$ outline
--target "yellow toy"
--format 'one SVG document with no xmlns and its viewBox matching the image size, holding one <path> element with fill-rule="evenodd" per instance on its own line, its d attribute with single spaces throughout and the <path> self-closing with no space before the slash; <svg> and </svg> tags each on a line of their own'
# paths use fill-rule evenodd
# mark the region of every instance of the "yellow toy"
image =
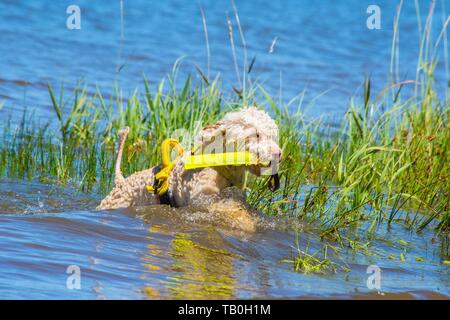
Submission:
<svg viewBox="0 0 450 320">
<path fill-rule="evenodd" d="M 238 152 L 233 152 L 210 154 L 191 155 L 187 157 L 184 166 L 185 170 L 190 170 L 208 167 L 233 166 L 244 166 L 257 165 L 266 167 L 270 166 L 270 162 L 261 162 L 251 153 L 247 151 L 242 151 Z M 164 140 L 161 146 L 162 168 L 155 176 L 157 183 L 153 186 L 147 185 L 147 190 L 161 196 L 165 194 L 168 190 L 168 180 L 170 173 L 179 159 L 185 153 L 179 142 L 175 139 L 169 138 Z M 176 149 L 177 155 L 173 161 L 170 156 L 172 149 Z"/>
</svg>

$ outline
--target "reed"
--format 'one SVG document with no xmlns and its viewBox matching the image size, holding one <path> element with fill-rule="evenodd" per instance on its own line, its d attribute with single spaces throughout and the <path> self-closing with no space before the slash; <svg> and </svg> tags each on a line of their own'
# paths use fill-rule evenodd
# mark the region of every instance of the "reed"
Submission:
<svg viewBox="0 0 450 320">
<path fill-rule="evenodd" d="M 245 69 L 243 79 L 237 94 L 227 95 L 222 92 L 219 78 L 212 80 L 197 68 L 201 81 L 193 81 L 189 76 L 178 91 L 176 86 L 179 61 L 175 64 L 172 76 L 152 85 L 144 79 L 144 92 L 135 91 L 131 96 L 124 98 L 119 88 L 106 100 L 99 89 L 91 93 L 80 83 L 68 96 L 64 88 L 57 94 L 49 84 L 48 91 L 57 122 L 37 123 L 26 111 L 18 125 L 6 120 L 0 140 L 0 177 L 23 179 L 36 179 L 64 184 L 74 184 L 86 192 L 94 192 L 100 198 L 111 189 L 118 130 L 126 125 L 132 128 L 124 151 L 123 171 L 125 175 L 159 164 L 160 142 L 183 128 L 192 137 L 203 125 L 217 121 L 224 113 L 244 105 L 255 104 L 270 111 L 280 128 L 280 142 L 284 156 L 280 168 L 281 188 L 274 193 L 268 191 L 266 178 L 250 178 L 246 191 L 249 203 L 267 215 L 284 215 L 311 222 L 320 229 L 321 236 L 336 240 L 349 239 L 348 230 L 356 230 L 354 238 L 372 233 L 380 223 L 400 223 L 419 232 L 429 226 L 442 233 L 448 233 L 450 226 L 450 104 L 446 91 L 445 98 L 435 90 L 434 75 L 437 59 L 429 40 L 429 24 L 427 21 L 421 37 L 423 45 L 428 44 L 430 50 L 422 49 L 415 81 L 392 82 L 378 95 L 373 94 L 370 78 L 364 81 L 364 91 L 360 102 L 354 99 L 336 129 L 336 123 L 329 124 L 322 119 L 307 119 L 301 111 L 302 95 L 284 105 L 275 101 L 266 90 L 248 78 L 254 59 Z M 414 84 L 414 96 L 404 99 L 400 93 L 403 87 Z M 308 255 L 303 254 L 300 260 L 313 262 Z M 229 18 L 231 42 L 233 37 Z M 294 108 L 293 104 L 298 102 L 300 107 Z"/>
<path fill-rule="evenodd" d="M 269 108 L 280 128 L 280 142 L 284 156 L 280 169 L 281 187 L 275 194 L 267 190 L 267 178 L 251 178 L 247 190 L 249 203 L 269 215 L 285 214 L 318 222 L 325 236 L 334 234 L 341 229 L 357 225 L 368 226 L 367 231 L 371 231 L 382 221 L 389 223 L 401 221 L 420 230 L 434 221 L 438 230 L 449 230 L 450 105 L 440 101 L 430 82 L 426 83 L 425 94 L 419 102 L 414 99 L 396 103 L 386 112 L 372 100 L 370 80 L 366 80 L 363 106 L 351 105 L 338 130 L 320 120 L 307 120 L 299 110 L 293 111 L 290 105 L 278 106 L 263 88 L 248 90 L 247 102 L 256 103 L 256 90 L 263 93 L 258 105 Z M 51 124 L 36 123 L 25 112 L 20 125 L 14 126 L 9 120 L 4 127 L 0 147 L 0 176 L 5 177 L 47 180 L 76 184 L 85 192 L 95 191 L 100 197 L 111 189 L 118 129 L 126 125 L 130 126 L 131 132 L 124 151 L 123 171 L 127 174 L 158 164 L 160 143 L 181 128 L 193 135 L 202 125 L 215 122 L 226 112 L 241 106 L 241 98 L 234 96 L 225 99 L 220 89 L 219 80 L 193 85 L 189 77 L 179 91 L 175 89 L 174 78 L 159 83 L 153 91 L 145 80 L 145 93 L 136 92 L 124 100 L 119 90 L 106 102 L 99 89 L 90 96 L 85 87 L 78 86 L 67 101 L 64 96 L 64 88 L 57 96 L 50 85 L 49 94 L 58 121 L 57 132 Z"/>
</svg>

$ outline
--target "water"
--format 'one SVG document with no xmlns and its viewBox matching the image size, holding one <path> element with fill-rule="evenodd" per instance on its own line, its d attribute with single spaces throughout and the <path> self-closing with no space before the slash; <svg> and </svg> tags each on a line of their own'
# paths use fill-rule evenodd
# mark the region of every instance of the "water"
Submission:
<svg viewBox="0 0 450 320">
<path fill-rule="evenodd" d="M 292 265 L 283 261 L 296 253 L 295 244 L 296 233 L 291 222 L 282 220 L 273 227 L 262 227 L 254 234 L 242 234 L 206 223 L 192 223 L 188 211 L 159 207 L 101 212 L 93 211 L 100 199 L 99 194 L 79 194 L 74 188 L 39 183 L 3 180 L 0 185 L 0 298 L 112 299 L 181 298 L 299 298 L 334 297 L 383 298 L 376 291 L 367 288 L 367 266 L 378 265 L 382 270 L 382 290 L 387 297 L 426 298 L 450 298 L 448 266 L 441 264 L 449 247 L 429 229 L 418 235 L 398 226 L 380 228 L 369 255 L 344 249 L 338 255 L 330 253 L 333 261 L 346 264 L 351 271 L 322 275 L 306 275 L 294 271 Z M 46 88 L 47 81 L 57 88 L 64 80 L 66 88 L 73 88 L 81 78 L 93 89 L 97 84 L 106 94 L 111 93 L 116 80 L 126 95 L 142 85 L 143 74 L 154 84 L 170 72 L 177 58 L 185 56 L 179 75 L 183 80 L 189 72 L 196 75 L 194 63 L 207 72 L 207 58 L 201 18 L 197 2 L 125 0 L 124 40 L 121 46 L 119 1 L 76 1 L 82 11 L 82 30 L 69 30 L 65 27 L 67 6 L 74 1 L 30 1 L 1 1 L 0 6 L 0 81 L 0 118 L 10 114 L 18 118 L 25 107 L 34 111 L 34 118 L 55 119 Z M 370 72 L 375 90 L 381 89 L 388 78 L 395 1 L 377 1 L 382 11 L 382 30 L 369 31 L 366 27 L 366 8 L 372 1 L 334 1 L 333 5 L 323 2 L 311 5 L 309 1 L 236 1 L 248 48 L 249 59 L 257 57 L 251 76 L 258 79 L 278 98 L 285 101 L 306 89 L 310 115 L 343 114 L 351 95 L 360 93 L 364 74 Z M 232 5 L 229 1 L 203 2 L 211 50 L 211 76 L 221 74 L 225 91 L 231 92 L 231 86 L 238 86 L 227 29 L 226 11 L 233 22 L 239 67 L 242 68 L 243 51 L 238 37 Z M 413 1 L 405 1 L 400 22 L 400 74 L 403 79 L 414 78 L 418 49 L 416 16 Z M 301 226 L 300 243 L 303 250 L 308 245 L 313 253 L 324 245 L 312 229 Z M 68 266 L 79 266 L 81 273 L 81 289 L 67 289 Z M 446 77 L 442 58 L 435 79 L 441 84 Z M 443 10 L 441 4 L 448 1 L 437 1 L 435 23 L 439 23 Z M 420 0 L 423 22 L 429 6 Z M 407 249 L 403 263 L 398 256 Z M 276 39 L 272 54 L 267 50 Z M 406 246 L 399 243 L 398 238 L 408 241 Z M 439 28 L 434 26 L 432 34 L 437 35 Z M 419 256 L 424 262 L 415 261 Z"/>
<path fill-rule="evenodd" d="M 0 9 L 0 99 L 5 104 L 0 115 L 17 114 L 25 107 L 36 111 L 36 117 L 55 118 L 46 88 L 48 82 L 58 88 L 63 80 L 67 89 L 74 88 L 79 80 L 84 80 L 93 92 L 97 84 L 107 97 L 117 81 L 125 96 L 137 88 L 142 89 L 144 74 L 153 85 L 170 73 L 176 60 L 185 56 L 179 75 L 180 82 L 190 73 L 198 78 L 194 63 L 206 73 L 208 69 L 205 39 L 198 1 L 124 1 L 124 39 L 121 43 L 120 1 L 75 1 L 81 10 L 81 30 L 68 30 L 66 26 L 66 9 L 74 0 L 52 1 L 31 0 L 26 1 L 1 1 Z M 263 0 L 249 2 L 236 0 L 236 4 L 248 49 L 248 61 L 256 57 L 251 75 L 253 80 L 258 79 L 278 100 L 287 101 L 306 89 L 304 109 L 313 116 L 328 114 L 339 115 L 345 111 L 350 97 L 361 93 L 361 85 L 366 74 L 371 74 L 374 93 L 382 89 L 388 81 L 393 22 L 398 1 L 383 0 L 377 2 L 381 10 L 381 30 L 369 30 L 366 25 L 368 6 L 374 1 L 364 0 L 322 2 L 312 5 L 307 1 L 290 0 L 282 2 Z M 228 32 L 226 12 L 232 22 L 239 72 L 243 70 L 244 54 L 231 1 L 200 1 L 206 17 L 211 55 L 211 79 L 220 73 L 225 93 L 232 94 L 231 87 L 240 85 L 234 69 L 233 57 Z M 400 31 L 400 80 L 415 79 L 419 44 L 416 13 L 413 1 L 404 1 L 399 25 Z M 438 0 L 436 6 L 432 31 L 433 39 L 437 38 L 442 26 L 443 5 L 450 7 L 448 0 Z M 441 87 L 447 86 L 442 41 L 437 51 L 440 62 L 436 69 L 436 80 Z M 425 21 L 429 8 L 429 1 L 419 1 L 421 22 Z M 276 38 L 272 54 L 268 50 Z"/>
<path fill-rule="evenodd" d="M 411 234 L 401 226 L 388 231 L 381 227 L 369 255 L 345 249 L 336 256 L 330 248 L 330 256 L 335 261 L 350 268 L 349 272 L 340 271 L 324 275 L 307 275 L 293 271 L 292 264 L 282 261 L 296 252 L 295 231 L 281 221 L 273 227 L 262 227 L 254 234 L 247 234 L 208 224 L 191 223 L 186 212 L 164 206 L 100 212 L 93 211 L 98 200 L 70 189 L 33 182 L 2 182 L 0 196 L 2 203 L 0 218 L 1 234 L 0 275 L 0 298 L 67 299 L 91 298 L 96 299 L 199 298 L 320 298 L 327 297 L 384 298 L 373 290 L 369 290 L 366 286 L 368 265 L 378 265 L 382 271 L 382 290 L 389 297 L 416 298 L 437 298 L 450 297 L 449 279 L 450 269 L 441 264 L 443 246 L 438 238 L 432 245 L 433 232 L 427 230 L 421 235 Z M 304 249 L 307 244 L 312 254 L 323 245 L 315 233 L 300 226 L 300 246 Z M 81 289 L 67 289 L 68 266 L 79 266 L 81 273 Z M 405 263 L 398 260 L 403 248 L 407 250 Z M 406 245 L 400 245 L 398 238 L 408 241 Z M 415 257 L 425 258 L 425 262 L 416 262 Z M 389 255 L 396 256 L 396 260 L 387 259 Z"/>
</svg>

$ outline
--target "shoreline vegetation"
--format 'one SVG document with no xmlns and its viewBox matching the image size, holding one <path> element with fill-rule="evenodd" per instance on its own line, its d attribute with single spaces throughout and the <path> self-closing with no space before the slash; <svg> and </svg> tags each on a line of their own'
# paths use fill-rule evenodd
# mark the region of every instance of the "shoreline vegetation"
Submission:
<svg viewBox="0 0 450 320">
<path fill-rule="evenodd" d="M 49 84 L 48 90 L 58 123 L 58 130 L 54 130 L 50 123 L 42 124 L 34 122 L 28 113 L 24 113 L 21 123 L 17 125 L 8 120 L 0 134 L 0 178 L 26 179 L 77 185 L 82 191 L 105 195 L 112 187 L 118 130 L 126 125 L 131 129 L 124 151 L 122 169 L 125 175 L 160 164 L 160 143 L 178 129 L 185 129 L 194 135 L 203 125 L 214 123 L 226 112 L 247 105 L 255 105 L 269 111 L 279 126 L 280 140 L 284 156 L 280 168 L 281 188 L 274 193 L 267 190 L 268 179 L 248 177 L 247 192 L 249 203 L 265 214 L 294 217 L 313 223 L 320 231 L 321 237 L 354 244 L 361 234 L 368 237 L 382 223 L 399 223 L 417 232 L 429 227 L 434 229 L 440 236 L 448 237 L 450 229 L 450 106 L 448 95 L 450 83 L 446 87 L 444 97 L 436 92 L 433 74 L 437 64 L 437 55 L 434 51 L 442 39 L 446 39 L 447 19 L 436 44 L 432 44 L 428 20 L 420 36 L 422 43 L 415 80 L 401 81 L 392 73 L 387 88 L 377 95 L 372 92 L 370 78 L 365 78 L 361 102 L 352 101 L 338 128 L 326 124 L 320 119 L 307 119 L 302 113 L 301 102 L 296 109 L 292 103 L 301 101 L 301 97 L 284 105 L 277 103 L 262 87 L 248 80 L 254 60 L 243 74 L 243 90 L 237 90 L 229 97 L 223 94 L 219 78 L 212 80 L 196 66 L 200 81 L 194 83 L 189 76 L 179 89 L 176 82 L 177 61 L 172 75 L 155 85 L 144 80 L 144 93 L 135 92 L 126 99 L 118 88 L 109 100 L 105 100 L 99 89 L 92 94 L 80 84 L 67 99 L 64 87 L 57 95 Z M 392 70 L 397 70 L 398 42 L 394 31 Z M 405 98 L 402 89 L 407 86 L 414 86 L 414 93 Z M 296 267 L 302 269 L 300 260 L 295 260 Z"/>
<path fill-rule="evenodd" d="M 273 116 L 279 127 L 284 157 L 280 167 L 281 188 L 273 194 L 267 187 L 267 178 L 250 178 L 247 189 L 249 203 L 268 215 L 282 214 L 320 222 L 324 236 L 363 222 L 370 222 L 369 231 L 381 222 L 400 222 L 419 231 L 431 223 L 439 231 L 448 232 L 450 225 L 450 106 L 448 102 L 441 102 L 433 89 L 431 74 L 420 100 L 409 99 L 404 102 L 396 101 L 384 112 L 371 101 L 370 80 L 364 82 L 364 102 L 362 106 L 352 105 L 346 113 L 339 129 L 325 126 L 320 119 L 306 120 L 300 110 L 293 111 L 289 106 L 279 107 L 262 87 L 254 87 L 245 98 L 224 99 L 219 84 L 219 80 L 194 86 L 188 77 L 181 91 L 175 89 L 173 79 L 169 79 L 169 90 L 164 94 L 164 81 L 158 84 L 156 92 L 151 91 L 149 83 L 145 81 L 145 91 L 143 95 L 136 92 L 126 100 L 118 93 L 107 102 L 99 91 L 90 97 L 85 88 L 75 89 L 69 108 L 64 103 L 63 88 L 58 98 L 49 84 L 50 97 L 59 123 L 59 131 L 55 132 L 48 123 L 41 125 L 32 121 L 28 114 L 24 112 L 21 123 L 15 126 L 10 121 L 4 126 L 0 141 L 0 176 L 19 179 L 36 179 L 46 182 L 73 183 L 85 192 L 107 193 L 112 186 L 118 130 L 128 124 L 131 129 L 124 153 L 123 171 L 126 175 L 159 164 L 160 145 L 163 140 L 180 128 L 188 130 L 192 135 L 204 125 L 216 122 L 224 113 L 244 105 L 265 106 Z M 255 93 L 259 90 L 264 95 L 264 102 Z"/>
</svg>

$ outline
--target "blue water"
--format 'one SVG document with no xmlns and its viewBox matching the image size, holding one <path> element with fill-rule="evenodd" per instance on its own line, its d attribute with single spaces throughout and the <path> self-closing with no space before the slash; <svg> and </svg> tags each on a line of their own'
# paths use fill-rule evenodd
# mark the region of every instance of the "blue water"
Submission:
<svg viewBox="0 0 450 320">
<path fill-rule="evenodd" d="M 1 1 L 0 9 L 0 99 L 5 105 L 1 115 L 28 107 L 37 110 L 37 116 L 52 117 L 53 113 L 46 88 L 48 81 L 56 88 L 64 81 L 67 89 L 73 88 L 79 80 L 84 80 L 94 91 L 97 84 L 107 96 L 117 81 L 125 96 L 136 88 L 141 88 L 144 74 L 153 85 L 170 73 L 176 60 L 184 56 L 179 76 L 180 82 L 190 73 L 199 79 L 195 63 L 207 74 L 208 69 L 206 45 L 199 5 L 204 9 L 211 55 L 210 78 L 221 75 L 225 93 L 231 94 L 231 86 L 240 87 L 235 71 L 226 18 L 228 13 L 232 25 L 239 71 L 241 79 L 244 62 L 244 51 L 231 1 L 154 1 L 136 0 L 124 2 L 123 41 L 121 41 L 120 1 L 90 1 L 84 0 L 44 1 L 30 0 L 26 1 Z M 304 108 L 310 115 L 341 114 L 346 110 L 351 96 L 361 94 L 361 85 L 365 75 L 371 75 L 374 93 L 384 88 L 389 76 L 393 22 L 396 12 L 397 1 L 385 0 L 322 1 L 313 4 L 309 1 L 237 1 L 236 5 L 246 42 L 248 63 L 256 56 L 250 79 L 264 85 L 271 94 L 285 103 L 306 89 Z M 404 1 L 400 17 L 400 39 L 399 74 L 400 80 L 415 79 L 419 44 L 417 19 L 414 1 Z M 450 7 L 449 0 L 438 0 L 436 4 L 431 38 L 436 40 L 442 27 L 442 21 Z M 73 3 L 81 8 L 81 30 L 69 30 L 66 26 L 66 8 Z M 370 30 L 366 27 L 367 7 L 371 4 L 378 4 L 381 10 L 381 30 Z M 436 51 L 440 61 L 436 73 L 436 81 L 443 89 L 448 79 L 445 70 L 443 44 L 443 40 Z M 419 1 L 422 30 L 429 8 L 429 1 Z M 272 53 L 268 50 L 276 38 Z"/>
<path fill-rule="evenodd" d="M 186 213 L 163 207 L 97 212 L 93 210 L 100 200 L 100 195 L 78 193 L 73 186 L 64 187 L 39 183 L 3 180 L 0 185 L 0 298 L 80 299 L 208 298 L 227 297 L 242 298 L 311 297 L 383 297 L 366 285 L 368 265 L 378 265 L 382 271 L 381 292 L 405 298 L 433 298 L 450 296 L 450 268 L 441 262 L 448 257 L 448 242 L 426 229 L 420 236 L 396 225 L 391 229 L 380 227 L 368 254 L 345 249 L 338 253 L 329 248 L 331 259 L 351 269 L 323 275 L 306 275 L 294 271 L 292 265 L 283 261 L 298 253 L 295 245 L 296 231 L 290 222 L 280 222 L 273 227 L 264 226 L 254 234 L 242 234 L 207 224 L 193 223 L 184 217 Z M 82 79 L 92 92 L 97 84 L 106 96 L 118 82 L 125 96 L 136 88 L 141 89 L 144 74 L 153 86 L 170 72 L 177 58 L 184 57 L 178 77 L 181 81 L 190 73 L 198 80 L 195 63 L 207 74 L 208 68 L 205 40 L 198 1 L 124 1 L 124 38 L 121 42 L 120 1 L 97 1 L 77 0 L 63 1 L 9 1 L 0 2 L 0 107 L 1 120 L 11 114 L 18 118 L 24 108 L 34 111 L 35 119 L 55 120 L 46 87 L 48 82 L 58 88 L 62 81 L 69 91 Z M 388 81 L 393 20 L 397 1 L 293 1 L 235 1 L 246 41 L 248 61 L 257 56 L 250 78 L 260 81 L 277 99 L 286 102 L 306 88 L 304 109 L 312 116 L 344 114 L 351 96 L 361 94 L 361 85 L 365 74 L 371 74 L 374 91 L 381 90 Z M 231 1 L 200 1 L 206 17 L 211 54 L 210 77 L 221 76 L 225 93 L 231 94 L 232 86 L 239 87 L 228 34 L 226 13 L 232 21 L 239 71 L 244 65 L 244 54 Z M 400 19 L 400 78 L 414 80 L 418 49 L 417 21 L 413 1 L 405 1 Z M 324 245 L 315 231 L 300 224 L 300 245 L 302 250 L 318 251 Z M 66 25 L 66 7 L 75 3 L 81 7 L 81 30 L 67 30 Z M 381 30 L 367 30 L 366 24 L 368 4 L 381 6 Z M 81 289 L 70 289 L 67 285 L 69 265 L 80 267 Z M 450 9 L 449 1 L 437 1 L 432 32 L 435 39 L 442 23 L 443 3 Z M 436 82 L 444 87 L 447 79 L 441 45 L 437 52 L 441 59 L 436 72 Z M 428 1 L 420 1 L 422 24 L 428 11 Z M 402 252 L 406 261 L 399 260 Z"/>
<path fill-rule="evenodd" d="M 421 235 L 409 232 L 399 225 L 391 230 L 381 227 L 368 253 L 342 248 L 337 253 L 328 247 L 328 257 L 340 265 L 336 273 L 317 275 L 294 272 L 292 264 L 283 261 L 298 253 L 295 228 L 287 229 L 285 224 L 261 226 L 257 233 L 247 234 L 212 225 L 189 222 L 180 210 L 162 206 L 106 212 L 97 212 L 92 210 L 98 200 L 88 195 L 80 194 L 73 189 L 32 182 L 7 183 L 0 183 L 0 197 L 2 204 L 0 219 L 1 232 L 0 271 L 0 298 L 29 299 L 81 299 L 214 298 L 277 298 L 336 297 L 383 298 L 376 291 L 367 287 L 367 267 L 372 264 L 381 267 L 381 292 L 393 298 L 396 294 L 403 298 L 441 298 L 450 296 L 450 269 L 440 262 L 448 247 L 428 229 Z M 299 248 L 313 255 L 329 242 L 321 242 L 317 234 L 305 226 L 299 225 Z M 66 272 L 71 265 L 80 269 L 80 288 L 66 286 L 71 273 Z M 350 268 L 349 272 L 341 271 L 343 266 Z M 424 258 L 424 262 L 415 261 L 417 257 Z M 406 261 L 399 260 L 402 252 Z"/>
</svg>

